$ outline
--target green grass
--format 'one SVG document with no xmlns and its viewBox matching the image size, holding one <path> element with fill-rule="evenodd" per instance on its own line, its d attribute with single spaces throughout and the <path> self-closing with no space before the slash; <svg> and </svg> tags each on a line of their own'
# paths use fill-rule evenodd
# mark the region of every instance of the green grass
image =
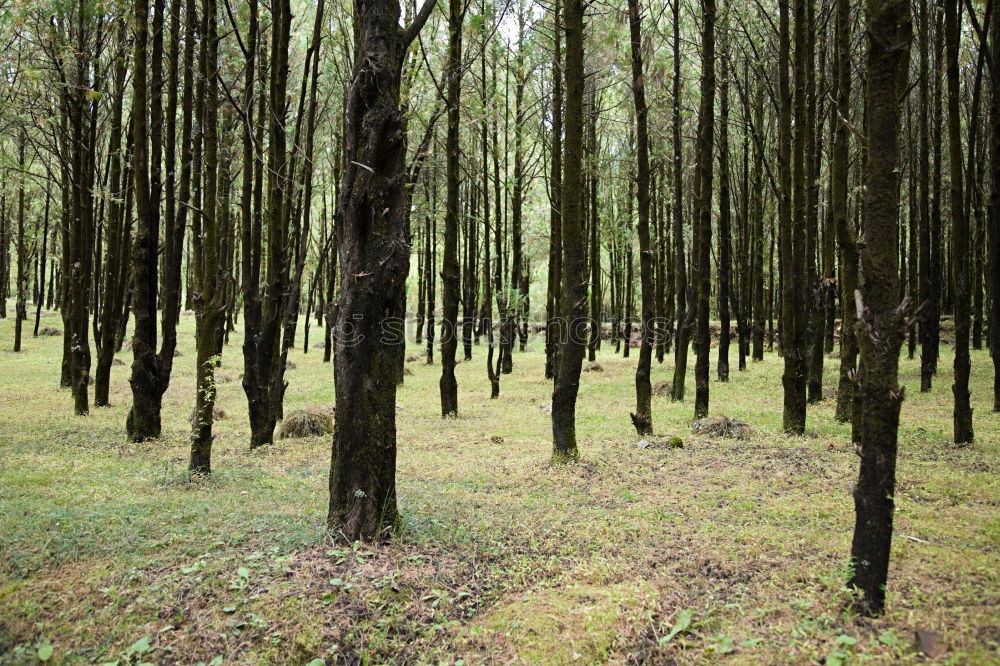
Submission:
<svg viewBox="0 0 1000 666">
<path fill-rule="evenodd" d="M 603 371 L 583 374 L 578 412 L 579 464 L 550 466 L 550 385 L 543 377 L 540 348 L 515 356 L 514 374 L 503 377 L 501 398 L 490 401 L 483 346 L 458 367 L 461 416 L 442 421 L 438 401 L 439 366 L 415 361 L 399 395 L 398 493 L 405 527 L 392 543 L 344 548 L 325 539 L 329 439 L 284 440 L 262 452 L 249 452 L 239 332 L 224 351 L 219 400 L 228 417 L 217 424 L 212 479 L 191 481 L 185 472 L 194 384 L 193 318 L 185 315 L 173 382 L 164 400 L 163 440 L 134 446 L 124 439 L 129 352 L 113 370 L 112 406 L 75 418 L 68 391 L 58 388 L 61 337 L 27 338 L 23 353 L 11 354 L 13 322 L 0 322 L 0 663 L 32 663 L 52 650 L 49 662 L 284 663 L 527 663 L 919 663 L 914 630 L 937 630 L 948 647 L 945 663 L 996 663 L 1000 656 L 1000 486 L 1000 416 L 989 411 L 992 368 L 985 352 L 973 352 L 973 395 L 977 443 L 967 448 L 951 444 L 950 350 L 946 351 L 932 393 L 919 394 L 918 362 L 903 359 L 901 383 L 909 388 L 902 412 L 896 522 L 886 616 L 873 621 L 850 613 L 845 567 L 853 523 L 851 488 L 859 464 L 845 425 L 834 423 L 832 398 L 810 408 L 805 438 L 780 435 L 781 360 L 773 355 L 739 373 L 727 384 L 712 382 L 712 413 L 748 420 L 758 431 L 749 442 L 690 435 L 691 404 L 653 398 L 657 435 L 684 437 L 684 449 L 638 448 L 631 422 L 634 362 L 602 351 Z M 292 352 L 286 409 L 333 404 L 332 374 L 319 349 Z M 654 381 L 670 378 L 670 361 L 654 367 Z M 835 386 L 837 361 L 826 360 L 827 386 Z M 42 323 L 61 328 L 59 316 L 49 314 Z"/>
</svg>

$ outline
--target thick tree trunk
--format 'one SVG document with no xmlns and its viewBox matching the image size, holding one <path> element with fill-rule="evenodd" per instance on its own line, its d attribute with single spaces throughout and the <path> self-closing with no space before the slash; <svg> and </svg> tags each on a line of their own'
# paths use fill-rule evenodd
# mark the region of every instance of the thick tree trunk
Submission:
<svg viewBox="0 0 1000 666">
<path fill-rule="evenodd" d="M 861 462 L 855 497 L 856 520 L 851 553 L 854 570 L 850 584 L 861 589 L 858 610 L 867 615 L 877 615 L 883 610 L 892 532 L 898 420 L 904 390 L 897 385 L 899 353 L 906 336 L 908 303 L 899 304 L 899 276 L 896 241 L 899 230 L 899 151 L 900 105 L 907 88 L 911 35 L 910 9 L 907 0 L 867 0 L 868 51 L 866 104 L 867 108 L 869 160 L 864 197 L 865 220 L 861 258 L 864 279 L 857 297 L 861 303 L 857 330 L 861 353 L 859 434 Z"/>
<path fill-rule="evenodd" d="M 410 249 L 405 226 L 409 197 L 406 191 L 406 125 L 400 107 L 400 74 L 407 47 L 426 20 L 433 3 L 425 4 L 407 29 L 399 29 L 399 4 L 393 0 L 354 0 L 355 73 L 345 103 L 345 164 L 336 215 L 336 229 L 341 268 L 341 288 L 336 306 L 335 377 L 336 406 L 335 430 L 330 467 L 328 529 L 347 542 L 378 537 L 384 530 L 398 525 L 395 483 L 396 441 L 396 390 L 400 359 L 395 345 L 381 334 L 387 319 L 401 316 Z"/>
<path fill-rule="evenodd" d="M 190 196 L 193 95 L 194 83 L 194 51 L 196 11 L 190 2 L 187 9 L 184 58 L 184 93 L 182 115 L 182 169 L 179 199 L 183 204 L 177 208 L 174 201 L 175 138 L 181 13 L 179 0 L 172 4 L 171 34 L 172 40 L 169 67 L 166 162 L 167 170 L 167 198 L 162 281 L 158 281 L 158 265 L 156 261 L 159 251 L 161 129 L 162 117 L 160 105 L 163 17 L 163 0 L 157 0 L 154 7 L 153 52 L 151 60 L 154 64 L 152 94 L 146 76 L 146 65 L 148 0 L 138 0 L 134 8 L 136 27 L 133 85 L 132 152 L 132 173 L 138 222 L 131 254 L 132 266 L 131 302 L 135 316 L 133 336 L 133 361 L 130 379 L 133 401 L 125 424 L 129 440 L 138 441 L 159 437 L 161 429 L 160 415 L 162 396 L 169 384 L 176 344 L 176 328 L 180 309 L 181 267 L 187 207 Z M 162 336 L 160 352 L 156 352 L 157 338 L 158 292 L 162 291 Z"/>
<path fill-rule="evenodd" d="M 133 404 L 126 422 L 126 428 L 130 441 L 140 441 L 159 437 L 161 429 L 160 416 L 161 397 L 157 348 L 158 247 L 159 239 L 159 161 L 153 162 L 150 156 L 150 143 L 159 141 L 158 131 L 150 132 L 151 127 L 158 127 L 160 120 L 151 114 L 147 65 L 149 0 L 136 0 L 134 8 L 135 31 L 133 89 L 133 173 L 135 181 L 137 224 L 132 255 L 134 329 L 132 342 L 133 360 L 130 382 L 133 395 Z M 159 158 L 159 148 L 155 144 L 151 149 Z M 153 96 L 159 96 L 159 90 L 153 89 Z"/>
<path fill-rule="evenodd" d="M 803 215 L 793 215 L 792 189 L 794 180 L 798 180 L 795 189 L 796 214 L 804 212 L 804 188 L 802 183 L 804 160 L 804 143 L 801 138 L 801 126 L 797 132 L 793 163 L 792 136 L 792 96 L 788 73 L 790 48 L 789 39 L 789 9 L 787 0 L 781 0 L 779 7 L 779 144 L 778 148 L 780 181 L 779 209 L 780 231 L 781 319 L 780 342 L 784 365 L 782 381 L 784 394 L 783 429 L 790 434 L 803 434 L 805 426 L 805 360 L 799 352 L 798 324 L 800 319 L 800 298 L 803 288 L 800 278 L 803 257 L 796 258 L 803 248 L 796 241 L 802 234 Z M 802 21 L 804 0 L 797 0 L 796 42 L 798 46 L 803 28 L 797 24 Z M 796 98 L 800 97 L 797 79 Z"/>
<path fill-rule="evenodd" d="M 563 14 L 566 40 L 565 71 L 566 100 L 562 190 L 562 267 L 561 314 L 563 321 L 560 332 L 558 364 L 552 399 L 553 462 L 564 462 L 578 459 L 575 426 L 575 411 L 587 335 L 586 306 L 587 280 L 583 217 L 583 142 L 584 120 L 583 108 L 584 88 L 583 44 L 584 40 L 584 6 L 582 0 L 565 0 Z"/>
</svg>

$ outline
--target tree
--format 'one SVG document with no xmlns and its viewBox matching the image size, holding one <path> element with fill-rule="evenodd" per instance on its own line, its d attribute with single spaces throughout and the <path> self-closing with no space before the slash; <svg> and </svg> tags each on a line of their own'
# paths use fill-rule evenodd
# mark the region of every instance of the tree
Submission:
<svg viewBox="0 0 1000 666">
<path fill-rule="evenodd" d="M 407 49 L 430 15 L 436 0 L 428 0 L 405 29 L 399 27 L 400 9 L 396 0 L 354 0 L 354 74 L 345 103 L 345 164 L 335 220 L 340 263 L 340 296 L 334 308 L 336 322 L 334 363 L 336 406 L 329 488 L 328 529 L 347 541 L 376 538 L 384 528 L 394 528 L 398 522 L 395 486 L 396 433 L 395 398 L 400 357 L 395 352 L 395 343 L 384 336 L 386 321 L 401 314 L 410 249 L 405 227 L 405 210 L 409 206 L 405 170 L 406 148 L 405 121 L 399 105 L 401 70 Z"/>
<path fill-rule="evenodd" d="M 637 161 L 637 187 L 638 219 L 637 228 L 640 252 L 641 310 L 639 358 L 635 376 L 636 412 L 630 416 L 639 436 L 651 434 L 653 429 L 652 421 L 650 371 L 652 355 L 654 317 L 655 313 L 654 270 L 649 228 L 650 210 L 650 183 L 649 142 L 647 118 L 648 110 L 645 99 L 645 76 L 642 57 L 641 12 L 637 0 L 629 0 L 628 4 L 631 44 L 632 87 L 635 110 Z"/>
<path fill-rule="evenodd" d="M 713 188 L 713 161 L 715 81 L 715 16 L 716 8 L 714 0 L 703 0 L 702 61 L 701 101 L 697 141 L 698 154 L 696 159 L 695 202 L 696 207 L 694 252 L 696 264 L 697 290 L 696 356 L 695 377 L 696 384 L 695 419 L 707 416 L 709 405 L 709 371 L 710 337 L 709 322 Z"/>
<path fill-rule="evenodd" d="M 992 63 L 990 69 L 992 88 L 990 112 L 990 162 L 992 186 L 989 211 L 988 223 L 991 308 L 990 313 L 990 350 L 994 367 L 994 388 L 993 411 L 1000 412 L 1000 15 L 995 15 L 992 22 L 990 44 Z"/>
<path fill-rule="evenodd" d="M 693 299 L 693 295 L 689 293 L 687 274 L 684 237 L 683 178 L 683 156 L 681 108 L 682 85 L 681 80 L 680 29 L 680 0 L 673 0 L 673 57 L 674 63 L 672 114 L 673 164 L 673 239 L 675 258 L 676 317 L 675 361 L 671 397 L 672 401 L 682 401 L 684 396 L 688 351 L 691 329 L 694 322 L 695 309 L 687 310 L 687 303 Z"/>
<path fill-rule="evenodd" d="M 98 308 L 94 329 L 97 358 L 94 401 L 95 406 L 109 406 L 110 377 L 116 346 L 119 323 L 126 312 L 125 301 L 129 275 L 129 243 L 131 236 L 130 212 L 132 171 L 122 156 L 123 120 L 123 100 L 125 92 L 127 65 L 124 50 L 116 58 L 115 66 L 110 135 L 108 141 L 108 160 L 107 179 L 109 195 L 101 207 L 104 214 L 104 240 L 106 248 L 103 265 L 102 298 Z M 126 23 L 121 21 L 119 33 L 121 43 L 125 43 Z"/>
<path fill-rule="evenodd" d="M 836 28 L 834 65 L 835 107 L 836 119 L 831 158 L 831 211 L 840 249 L 842 323 L 841 328 L 841 354 L 837 400 L 835 413 L 837 421 L 848 422 L 852 417 L 856 388 L 855 375 L 857 368 L 858 343 L 855 331 L 856 313 L 854 294 L 858 285 L 858 249 L 855 230 L 849 216 L 848 199 L 849 126 L 851 77 L 850 62 L 850 6 L 848 0 L 836 0 Z"/>
<path fill-rule="evenodd" d="M 447 81 L 446 201 L 443 268 L 442 276 L 443 292 L 441 357 L 442 375 L 439 383 L 442 416 L 458 415 L 457 382 L 455 378 L 455 361 L 458 342 L 458 313 L 460 281 L 458 255 L 459 213 L 459 190 L 461 175 L 459 171 L 459 137 L 461 80 L 463 71 L 462 54 L 462 26 L 466 9 L 465 0 L 449 0 L 448 29 L 448 64 L 445 77 Z"/>
<path fill-rule="evenodd" d="M 959 444 L 972 443 L 974 436 L 969 389 L 970 366 L 969 339 L 972 258 L 970 248 L 969 219 L 963 204 L 963 166 L 962 161 L 958 58 L 960 35 L 960 25 L 957 0 L 945 0 L 946 73 L 948 90 L 947 99 L 949 142 L 949 159 L 951 173 L 952 269 L 955 288 L 955 348 L 953 393 L 954 397 L 954 441 Z"/>
<path fill-rule="evenodd" d="M 566 462 L 578 459 L 575 425 L 575 411 L 587 335 L 586 305 L 587 279 L 583 216 L 584 180 L 583 176 L 584 84 L 583 46 L 584 36 L 584 6 L 582 0 L 563 0 L 563 26 L 566 38 L 564 71 L 565 79 L 565 130 L 561 192 L 562 287 L 560 296 L 562 323 L 559 330 L 558 368 L 554 382 L 552 406 L 553 447 L 552 462 Z"/>
<path fill-rule="evenodd" d="M 203 182 L 200 188 L 200 212 L 195 218 L 198 225 L 193 231 L 194 293 L 192 298 L 196 316 L 196 391 L 195 414 L 192 425 L 189 471 L 194 474 L 210 474 L 214 413 L 217 391 L 213 372 L 218 360 L 217 334 L 228 302 L 227 293 L 229 276 L 221 254 L 224 240 L 222 218 L 225 213 L 218 200 L 220 183 L 227 189 L 228 181 L 219 178 L 218 98 L 219 94 L 217 10 L 216 0 L 202 0 L 199 64 L 199 88 L 196 107 L 201 109 L 202 143 L 203 154 L 194 156 L 203 168 Z M 195 15 L 194 0 L 189 0 L 189 17 Z"/>
<path fill-rule="evenodd" d="M 720 67 L 722 82 L 720 94 L 719 147 L 719 221 L 718 282 L 718 307 L 720 326 L 718 349 L 717 374 L 719 380 L 724 382 L 729 380 L 729 355 L 731 324 L 731 288 L 732 246 L 729 152 L 729 24 L 728 2 L 725 9 L 724 21 L 722 55 Z M 739 337 L 741 368 L 745 366 L 743 351 L 743 329 L 737 315 L 737 327 L 740 333 Z"/>
<path fill-rule="evenodd" d="M 17 209 L 17 237 L 16 241 L 17 251 L 16 290 L 14 352 L 20 352 L 22 347 L 22 337 L 23 323 L 27 318 L 27 296 L 28 280 L 26 269 L 29 262 L 26 240 L 25 221 L 26 207 L 25 196 L 25 152 L 27 139 L 23 127 L 18 134 L 17 148 L 19 173 L 18 178 Z"/>
<path fill-rule="evenodd" d="M 898 419 L 904 392 L 897 384 L 899 353 L 906 336 L 910 309 L 908 301 L 899 302 L 899 274 L 897 246 L 899 227 L 899 144 L 901 104 L 906 93 L 912 32 L 908 0 L 867 0 L 867 79 L 866 102 L 869 161 L 864 194 L 865 220 L 861 253 L 862 280 L 859 293 L 857 333 L 861 354 L 859 385 L 861 404 L 858 429 L 861 460 L 858 480 L 854 494 L 856 517 L 851 553 L 853 568 L 851 584 L 860 589 L 859 610 L 866 615 L 880 615 L 884 605 L 893 521 Z"/>
</svg>

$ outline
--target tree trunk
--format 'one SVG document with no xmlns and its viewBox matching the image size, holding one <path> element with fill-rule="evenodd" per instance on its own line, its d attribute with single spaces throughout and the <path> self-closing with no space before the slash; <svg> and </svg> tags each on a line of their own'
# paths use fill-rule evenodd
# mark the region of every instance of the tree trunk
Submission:
<svg viewBox="0 0 1000 666">
<path fill-rule="evenodd" d="M 650 366 L 651 367 L 655 302 L 652 250 L 649 231 L 650 195 L 649 140 L 647 122 L 648 109 L 646 105 L 642 53 L 641 16 L 638 0 L 629 0 L 628 7 L 630 28 L 632 83 L 635 114 L 637 157 L 637 192 L 638 214 L 637 228 L 640 252 L 641 310 L 639 358 L 635 375 L 636 411 L 630 416 L 639 436 L 651 434 L 653 430 L 651 404 Z"/>
<path fill-rule="evenodd" d="M 21 352 L 23 324 L 27 317 L 27 280 L 26 269 L 28 260 L 25 236 L 25 189 L 24 184 L 26 131 L 22 128 L 19 133 L 18 148 L 18 168 L 22 172 L 18 184 L 17 241 L 17 256 L 15 322 L 15 331 L 13 352 Z"/>
<path fill-rule="evenodd" d="M 841 354 L 837 400 L 835 414 L 839 422 L 851 421 L 855 396 L 858 347 L 855 326 L 857 316 L 854 294 L 858 286 L 858 250 L 856 235 L 848 213 L 848 186 L 850 95 L 851 79 L 850 64 L 850 11 L 849 0 L 837 0 L 836 11 L 835 78 L 836 112 L 837 117 L 831 157 L 831 210 L 840 246 L 842 295 L 841 334 Z"/>
<path fill-rule="evenodd" d="M 672 401 L 682 401 L 684 397 L 689 342 L 695 308 L 688 312 L 687 303 L 689 299 L 686 260 L 684 247 L 683 172 L 683 146 L 682 142 L 681 97 L 680 4 L 680 0 L 673 0 L 673 49 L 674 59 L 672 110 L 673 167 L 673 237 L 675 257 L 676 322 L 675 361 L 671 393 Z"/>
<path fill-rule="evenodd" d="M 730 183 L 728 127 L 729 117 L 729 63 L 728 40 L 728 4 L 724 11 L 727 25 L 723 28 L 723 51 L 720 66 L 721 79 L 719 137 L 719 243 L 718 266 L 718 307 L 720 326 L 718 349 L 717 374 L 719 380 L 726 383 L 729 379 L 729 357 L 731 317 L 730 307 L 732 252 Z M 740 337 L 740 348 L 742 354 L 742 337 Z M 737 318 L 737 328 L 739 329 L 739 318 Z"/>
<path fill-rule="evenodd" d="M 410 203 L 406 188 L 406 148 L 405 121 L 400 106 L 400 72 L 407 48 L 428 17 L 433 4 L 427 2 L 406 29 L 399 29 L 399 5 L 393 0 L 354 0 L 355 72 L 345 104 L 345 163 L 336 216 L 337 241 L 341 267 L 341 291 L 336 305 L 335 378 L 336 407 L 329 487 L 328 529 L 347 542 L 378 537 L 384 529 L 398 525 L 395 483 L 396 441 L 396 390 L 400 359 L 394 344 L 381 334 L 387 319 L 401 316 L 410 249 L 405 226 L 406 211 Z"/>
<path fill-rule="evenodd" d="M 583 44 L 584 40 L 584 8 L 582 0 L 564 0 L 563 16 L 566 41 L 565 70 L 566 99 L 562 189 L 562 267 L 561 314 L 563 321 L 560 332 L 558 366 L 554 385 L 552 406 L 553 446 L 552 460 L 557 463 L 576 460 L 578 456 L 575 427 L 575 411 L 587 335 L 586 306 L 587 280 L 583 217 L 583 142 L 584 120 L 583 108 L 584 86 Z"/>
<path fill-rule="evenodd" d="M 452 416 L 458 414 L 458 395 L 455 371 L 458 329 L 457 325 L 460 281 L 458 257 L 459 191 L 461 177 L 459 161 L 460 102 L 462 65 L 462 25 L 466 6 L 463 0 L 449 0 L 447 88 L 446 189 L 446 205 L 443 268 L 443 301 L 441 343 L 441 359 L 442 373 L 439 383 L 442 416 Z"/>
<path fill-rule="evenodd" d="M 557 320 L 562 311 L 561 307 L 562 223 L 562 146 L 563 82 L 561 36 L 561 0 L 554 0 L 553 13 L 553 49 L 551 123 L 552 131 L 550 139 L 551 151 L 551 169 L 549 183 L 550 215 L 549 262 L 547 295 L 546 356 L 545 377 L 555 378 L 558 365 L 556 360 L 560 342 L 561 329 Z"/>
<path fill-rule="evenodd" d="M 220 221 L 222 213 L 217 198 L 219 185 L 218 94 L 218 56 L 217 9 L 215 0 L 202 0 L 199 97 L 197 108 L 202 109 L 203 181 L 200 204 L 200 233 L 193 233 L 194 287 L 193 302 L 196 318 L 196 392 L 195 415 L 192 425 L 189 471 L 193 474 L 209 474 L 211 470 L 211 453 L 213 441 L 214 410 L 217 392 L 213 373 L 217 362 L 217 335 L 227 301 L 228 276 L 221 255 L 223 240 Z"/>
<path fill-rule="evenodd" d="M 990 72 L 992 78 L 990 116 L 990 165 L 992 186 L 988 219 L 989 257 L 990 310 L 989 337 L 990 352 L 994 368 L 993 411 L 1000 412 L 1000 15 L 995 15 L 992 20 L 990 45 L 992 61 Z"/>
<path fill-rule="evenodd" d="M 715 76 L 715 43 L 714 28 L 716 7 L 714 0 L 701 0 L 703 13 L 701 106 L 699 120 L 697 170 L 695 194 L 697 228 L 696 233 L 697 318 L 695 379 L 696 383 L 695 418 L 707 417 L 709 406 L 709 374 L 710 332 L 709 328 L 712 218 L 713 204 L 713 163 Z"/>
<path fill-rule="evenodd" d="M 951 170 L 951 185 L 952 257 L 951 264 L 955 290 L 954 308 L 955 312 L 955 346 L 953 394 L 954 398 L 953 426 L 955 444 L 970 444 L 974 438 L 969 388 L 970 364 L 969 340 L 972 256 L 970 252 L 969 217 L 963 205 L 963 177 L 960 106 L 960 85 L 958 65 L 960 34 L 961 30 L 957 0 L 945 0 L 946 68 L 948 91 L 947 98 L 949 146 L 949 159 Z"/>
<path fill-rule="evenodd" d="M 899 152 L 900 104 L 907 89 L 911 34 L 910 10 L 908 0 L 867 0 L 868 63 L 866 95 L 869 161 L 864 194 L 865 220 L 861 260 L 864 278 L 857 296 L 860 302 L 857 330 L 861 351 L 860 396 L 860 471 L 855 493 L 856 520 L 851 553 L 854 570 L 850 584 L 862 590 L 857 609 L 865 615 L 880 615 L 884 604 L 893 521 L 898 419 L 904 390 L 897 385 L 899 353 L 906 336 L 909 302 L 899 303 L 899 276 L 897 252 L 899 201 Z"/>
</svg>

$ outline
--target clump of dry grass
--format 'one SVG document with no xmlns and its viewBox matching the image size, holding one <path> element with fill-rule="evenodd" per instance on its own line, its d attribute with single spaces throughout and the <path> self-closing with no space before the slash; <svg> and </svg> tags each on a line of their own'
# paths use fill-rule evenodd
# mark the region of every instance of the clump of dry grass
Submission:
<svg viewBox="0 0 1000 666">
<path fill-rule="evenodd" d="M 714 417 L 708 417 L 697 420 L 692 424 L 692 432 L 695 434 L 728 438 L 732 439 L 749 440 L 753 433 L 753 427 L 745 421 L 734 419 L 722 415 Z"/>
<path fill-rule="evenodd" d="M 278 427 L 276 433 L 279 439 L 314 437 L 332 434 L 334 427 L 333 417 L 329 411 L 318 407 L 311 407 L 306 409 L 293 411 L 286 416 Z"/>
</svg>

